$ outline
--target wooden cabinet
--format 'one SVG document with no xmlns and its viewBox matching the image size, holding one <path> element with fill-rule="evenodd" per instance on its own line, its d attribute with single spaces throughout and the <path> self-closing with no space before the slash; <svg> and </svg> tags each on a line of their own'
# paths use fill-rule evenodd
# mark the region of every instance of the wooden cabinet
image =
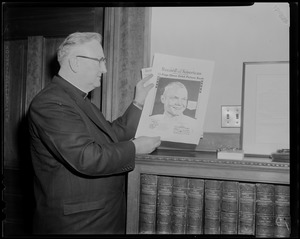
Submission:
<svg viewBox="0 0 300 239">
<path fill-rule="evenodd" d="M 289 185 L 290 177 L 290 168 L 288 163 L 274 163 L 268 158 L 246 158 L 243 160 L 218 160 L 216 157 L 216 153 L 206 152 L 200 152 L 180 151 L 176 150 L 172 151 L 168 150 L 159 150 L 149 155 L 141 155 L 136 157 L 136 163 L 134 171 L 130 172 L 128 176 L 127 229 L 127 234 L 138 234 L 139 224 L 139 207 L 140 185 L 140 175 L 144 173 L 158 175 L 183 177 L 209 179 L 259 183 L 269 183 L 274 184 Z"/>
</svg>

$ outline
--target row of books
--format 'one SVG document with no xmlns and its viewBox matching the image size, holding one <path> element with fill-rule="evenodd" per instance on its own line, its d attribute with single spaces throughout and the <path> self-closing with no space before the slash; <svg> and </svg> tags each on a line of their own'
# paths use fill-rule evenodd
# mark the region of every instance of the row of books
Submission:
<svg viewBox="0 0 300 239">
<path fill-rule="evenodd" d="M 150 174 L 141 174 L 140 183 L 139 232 L 141 234 L 230 234 L 253 235 L 257 237 L 289 237 L 290 233 L 290 195 L 289 186 L 258 183 L 250 183 L 231 181 L 211 180 L 203 179 L 152 175 Z"/>
</svg>

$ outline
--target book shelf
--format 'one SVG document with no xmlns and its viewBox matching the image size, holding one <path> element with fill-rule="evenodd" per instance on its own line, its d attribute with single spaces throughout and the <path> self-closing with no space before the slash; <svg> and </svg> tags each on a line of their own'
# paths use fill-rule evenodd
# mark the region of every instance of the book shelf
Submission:
<svg viewBox="0 0 300 239">
<path fill-rule="evenodd" d="M 182 151 L 174 150 L 164 150 L 160 149 L 149 155 L 140 155 L 136 157 L 136 163 L 134 171 L 130 172 L 128 176 L 127 220 L 127 234 L 139 234 L 139 218 L 140 196 L 140 178 L 141 174 L 147 174 L 161 176 L 181 177 L 206 179 L 228 181 L 235 181 L 245 183 L 257 183 L 289 186 L 289 176 L 290 168 L 288 163 L 277 163 L 271 162 L 271 159 L 267 158 L 246 157 L 242 160 L 220 160 L 216 158 L 216 153 L 208 152 Z"/>
</svg>

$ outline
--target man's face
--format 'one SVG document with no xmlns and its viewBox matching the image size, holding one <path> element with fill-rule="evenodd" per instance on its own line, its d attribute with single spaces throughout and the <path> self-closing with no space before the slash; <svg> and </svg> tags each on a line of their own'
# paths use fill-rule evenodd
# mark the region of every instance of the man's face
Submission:
<svg viewBox="0 0 300 239">
<path fill-rule="evenodd" d="M 178 86 L 173 86 L 165 91 L 163 95 L 161 96 L 161 100 L 164 105 L 164 109 L 165 113 L 172 117 L 182 115 L 187 106 L 187 91 L 185 88 L 181 88 Z"/>
<path fill-rule="evenodd" d="M 80 76 L 82 80 L 83 80 L 85 85 L 88 89 L 92 90 L 101 85 L 101 78 L 102 74 L 107 72 L 106 67 L 106 65 L 104 61 L 99 61 L 87 58 L 79 57 L 77 57 L 80 62 Z M 104 58 L 104 55 L 102 47 L 99 42 L 95 40 L 88 43 L 84 44 L 82 48 L 80 49 L 80 53 L 79 55 L 92 58 L 97 59 L 99 60 Z"/>
</svg>

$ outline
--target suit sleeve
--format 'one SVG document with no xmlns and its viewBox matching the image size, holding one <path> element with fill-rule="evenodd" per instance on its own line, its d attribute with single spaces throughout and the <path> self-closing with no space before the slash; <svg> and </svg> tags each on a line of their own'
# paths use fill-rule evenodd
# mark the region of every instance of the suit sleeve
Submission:
<svg viewBox="0 0 300 239">
<path fill-rule="evenodd" d="M 131 103 L 123 115 L 111 123 L 111 125 L 114 131 L 117 136 L 119 141 L 128 140 L 132 139 L 135 135 L 138 124 L 140 119 L 141 113 L 142 111 L 135 106 Z"/>
<path fill-rule="evenodd" d="M 133 142 L 129 141 L 114 143 L 108 142 L 103 134 L 103 143 L 96 142 L 89 132 L 87 126 L 78 112 L 71 105 L 61 104 L 54 102 L 39 102 L 30 106 L 29 119 L 31 131 L 35 136 L 35 143 L 36 148 L 46 147 L 56 159 L 72 170 L 84 175 L 93 176 L 101 176 L 117 174 L 133 170 L 135 157 L 135 147 Z M 100 135 L 105 133 L 99 131 Z"/>
</svg>

